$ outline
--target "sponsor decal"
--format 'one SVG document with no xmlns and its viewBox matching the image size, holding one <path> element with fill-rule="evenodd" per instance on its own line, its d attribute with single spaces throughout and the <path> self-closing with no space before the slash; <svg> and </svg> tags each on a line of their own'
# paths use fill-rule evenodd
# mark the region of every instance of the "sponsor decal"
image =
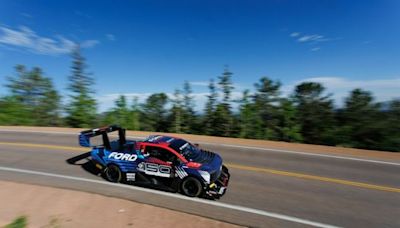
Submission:
<svg viewBox="0 0 400 228">
<path fill-rule="evenodd" d="M 108 157 L 109 159 L 113 159 L 112 158 L 117 160 L 126 161 L 135 161 L 137 160 L 137 156 L 136 154 L 120 153 L 116 152 L 112 152 Z"/>
<path fill-rule="evenodd" d="M 150 175 L 158 176 L 163 177 L 171 177 L 172 170 L 170 166 L 156 164 L 154 163 L 147 163 L 143 162 L 139 164 L 138 165 L 138 170 L 145 172 L 145 174 Z"/>
<path fill-rule="evenodd" d="M 126 177 L 127 181 L 135 181 L 136 173 L 126 173 Z"/>
<path fill-rule="evenodd" d="M 182 179 L 187 176 L 188 176 L 187 172 L 182 168 L 178 167 L 176 167 L 176 174 L 180 177 L 178 178 Z"/>
</svg>

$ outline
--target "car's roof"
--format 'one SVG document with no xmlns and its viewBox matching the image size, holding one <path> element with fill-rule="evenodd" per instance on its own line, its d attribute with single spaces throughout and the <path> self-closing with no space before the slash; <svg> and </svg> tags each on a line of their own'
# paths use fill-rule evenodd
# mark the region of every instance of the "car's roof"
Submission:
<svg viewBox="0 0 400 228">
<path fill-rule="evenodd" d="M 156 144 L 162 146 L 169 147 L 176 151 L 176 152 L 180 153 L 181 150 L 183 145 L 187 145 L 190 143 L 185 140 L 177 137 L 162 135 L 151 135 L 143 141 L 143 142 L 151 144 Z"/>
<path fill-rule="evenodd" d="M 164 135 L 152 135 L 150 136 L 143 141 L 145 142 L 157 144 L 165 144 L 169 145 L 170 144 L 174 141 L 179 140 L 183 140 L 183 139 L 176 137 Z"/>
</svg>

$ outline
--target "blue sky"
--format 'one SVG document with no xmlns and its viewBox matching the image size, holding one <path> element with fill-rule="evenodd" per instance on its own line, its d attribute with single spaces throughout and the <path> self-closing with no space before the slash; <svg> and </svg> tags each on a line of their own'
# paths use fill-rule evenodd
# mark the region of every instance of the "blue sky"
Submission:
<svg viewBox="0 0 400 228">
<path fill-rule="evenodd" d="M 52 77 L 57 88 L 64 96 L 70 64 L 69 51 L 76 42 L 83 46 L 83 54 L 96 81 L 95 88 L 101 111 L 110 108 L 117 94 L 126 94 L 130 97 L 138 96 L 143 100 L 149 93 L 160 92 L 173 93 L 174 89 L 180 88 L 184 80 L 192 82 L 199 111 L 202 107 L 207 90 L 206 83 L 210 78 L 216 78 L 223 70 L 225 65 L 229 65 L 236 87 L 234 96 L 239 96 L 243 89 L 250 88 L 262 75 L 283 82 L 283 93 L 288 95 L 295 85 L 302 81 L 315 81 L 323 83 L 339 104 L 351 89 L 358 87 L 373 91 L 379 102 L 400 96 L 400 1 L 334 1 L 330 0 L 308 1 L 156 1 L 31 1 L 3 0 L 0 4 L 0 84 L 5 84 L 6 75 L 13 75 L 13 67 L 17 64 L 23 64 L 29 67 L 38 66 L 44 69 L 46 76 Z M 7 94 L 6 88 L 1 86 L 0 95 Z"/>
</svg>

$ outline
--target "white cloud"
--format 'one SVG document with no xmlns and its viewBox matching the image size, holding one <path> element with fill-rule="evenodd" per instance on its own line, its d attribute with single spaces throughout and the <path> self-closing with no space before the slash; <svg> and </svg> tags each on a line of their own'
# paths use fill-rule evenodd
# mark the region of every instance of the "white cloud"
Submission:
<svg viewBox="0 0 400 228">
<path fill-rule="evenodd" d="M 327 41 L 330 39 L 324 38 L 324 36 L 316 34 L 312 34 L 314 35 L 306 35 L 302 36 L 297 39 L 298 42 L 318 42 Z"/>
<path fill-rule="evenodd" d="M 300 33 L 296 32 L 294 32 L 290 34 L 290 37 L 296 37 L 300 36 Z"/>
<path fill-rule="evenodd" d="M 70 52 L 76 44 L 75 42 L 65 38 L 62 36 L 57 36 L 54 38 L 43 37 L 38 35 L 32 30 L 26 26 L 22 26 L 17 29 L 8 28 L 4 26 L 0 26 L 0 44 L 21 48 L 32 52 L 37 54 L 50 55 L 65 54 Z M 86 40 L 81 43 L 82 48 L 89 48 L 93 47 L 99 43 L 97 40 Z"/>
<path fill-rule="evenodd" d="M 115 41 L 116 40 L 115 35 L 111 34 L 106 34 L 106 38 L 110 41 Z"/>
<path fill-rule="evenodd" d="M 308 50 L 315 52 L 315 51 L 319 51 L 321 48 L 320 46 L 322 41 L 323 42 L 332 41 L 337 40 L 342 38 L 329 38 L 319 34 L 303 34 L 299 32 L 292 32 L 292 33 L 288 35 L 296 41 L 300 43 L 310 44 L 312 47 L 312 48 Z"/>
<path fill-rule="evenodd" d="M 311 78 L 307 78 L 293 83 L 282 88 L 283 94 L 287 96 L 294 91 L 295 86 L 303 82 L 317 82 L 322 84 L 326 88 L 327 92 L 333 94 L 333 98 L 337 105 L 341 106 L 344 102 L 344 98 L 348 96 L 350 91 L 356 88 L 360 88 L 372 92 L 377 101 L 380 102 L 387 101 L 393 99 L 400 98 L 400 78 L 384 79 L 360 80 L 354 80 L 348 79 L 341 77 L 313 77 Z"/>
</svg>

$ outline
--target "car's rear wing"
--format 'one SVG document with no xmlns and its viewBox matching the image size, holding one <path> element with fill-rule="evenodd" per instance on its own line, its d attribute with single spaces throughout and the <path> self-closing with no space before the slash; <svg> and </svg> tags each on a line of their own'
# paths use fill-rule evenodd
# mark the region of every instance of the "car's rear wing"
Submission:
<svg viewBox="0 0 400 228">
<path fill-rule="evenodd" d="M 79 144 L 84 147 L 89 147 L 93 146 L 90 143 L 90 138 L 97 136 L 102 135 L 103 143 L 104 147 L 107 149 L 111 149 L 111 147 L 109 139 L 107 134 L 114 131 L 118 131 L 119 139 L 119 143 L 122 145 L 126 143 L 125 130 L 125 129 L 117 125 L 112 125 L 104 127 L 87 130 L 80 132 L 79 137 Z"/>
</svg>

